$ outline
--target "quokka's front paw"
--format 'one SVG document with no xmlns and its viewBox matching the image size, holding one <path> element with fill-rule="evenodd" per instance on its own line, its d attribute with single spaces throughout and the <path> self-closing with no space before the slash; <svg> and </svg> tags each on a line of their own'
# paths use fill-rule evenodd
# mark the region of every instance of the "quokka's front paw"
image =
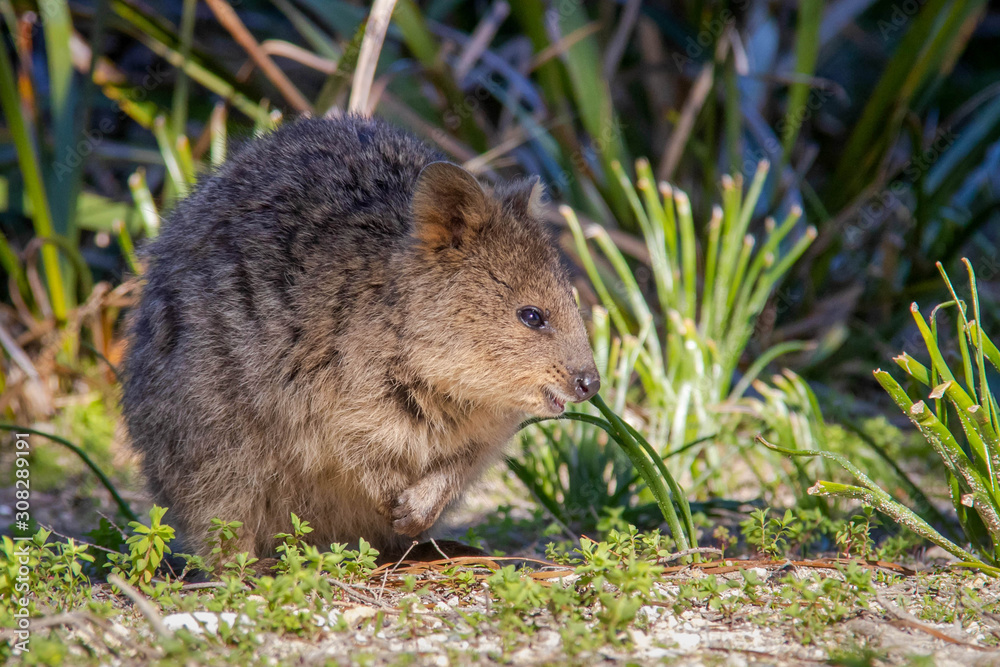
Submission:
<svg viewBox="0 0 1000 667">
<path fill-rule="evenodd" d="M 395 499 L 392 505 L 390 514 L 394 532 L 411 537 L 416 537 L 431 527 L 439 517 L 445 504 L 442 500 L 441 495 L 425 485 L 419 483 L 407 489 Z"/>
</svg>

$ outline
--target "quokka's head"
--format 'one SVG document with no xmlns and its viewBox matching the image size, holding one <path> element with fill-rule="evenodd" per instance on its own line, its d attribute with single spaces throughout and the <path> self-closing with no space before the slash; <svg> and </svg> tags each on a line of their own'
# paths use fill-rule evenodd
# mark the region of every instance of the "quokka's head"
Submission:
<svg viewBox="0 0 1000 667">
<path fill-rule="evenodd" d="M 408 302 L 408 334 L 415 339 L 413 359 L 424 375 L 457 397 L 540 416 L 561 415 L 567 401 L 586 401 L 598 392 L 600 380 L 583 322 L 567 278 L 540 218 L 542 188 L 536 178 L 484 188 L 469 172 L 453 164 L 438 161 L 423 168 L 416 182 L 411 207 L 413 235 L 410 251 L 414 257 L 416 287 Z"/>
</svg>

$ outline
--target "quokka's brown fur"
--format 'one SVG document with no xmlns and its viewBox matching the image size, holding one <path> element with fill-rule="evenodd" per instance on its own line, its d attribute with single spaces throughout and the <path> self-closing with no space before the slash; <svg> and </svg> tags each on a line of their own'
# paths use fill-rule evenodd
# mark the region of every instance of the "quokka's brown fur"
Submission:
<svg viewBox="0 0 1000 667">
<path fill-rule="evenodd" d="M 486 186 L 412 137 L 375 119 L 298 121 L 248 145 L 181 202 L 149 249 L 142 299 L 131 317 L 129 349 L 124 367 L 123 409 L 132 445 L 142 454 L 144 471 L 157 502 L 170 507 L 169 517 L 204 555 L 211 518 L 243 521 L 240 549 L 259 556 L 273 554 L 276 533 L 289 530 L 291 511 L 311 522 L 313 543 L 354 542 L 363 537 L 385 552 L 396 553 L 435 523 L 444 508 L 498 455 L 526 416 L 560 414 L 566 401 L 587 399 L 598 389 L 597 373 L 577 305 L 538 215 L 540 188 L 534 180 Z"/>
</svg>

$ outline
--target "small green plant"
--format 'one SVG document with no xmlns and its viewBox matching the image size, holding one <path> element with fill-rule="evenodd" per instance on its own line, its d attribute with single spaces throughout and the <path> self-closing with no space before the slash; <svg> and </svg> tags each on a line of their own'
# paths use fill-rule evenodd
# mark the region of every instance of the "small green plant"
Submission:
<svg viewBox="0 0 1000 667">
<path fill-rule="evenodd" d="M 90 583 L 89 579 L 83 571 L 83 563 L 94 563 L 94 556 L 87 553 L 88 545 L 77 545 L 74 539 L 70 538 L 64 543 L 57 543 L 55 552 L 47 551 L 45 553 L 49 562 L 45 564 L 50 575 L 54 577 L 64 592 L 67 606 L 71 608 L 89 593 Z"/>
<path fill-rule="evenodd" d="M 121 577 L 131 584 L 137 583 L 145 589 L 148 589 L 166 554 L 172 553 L 168 544 L 175 536 L 175 529 L 161 522 L 168 509 L 154 505 L 150 510 L 148 526 L 136 520 L 128 523 L 134 534 L 127 539 L 128 554 L 109 555 L 113 573 Z"/>
<path fill-rule="evenodd" d="M 291 533 L 279 533 L 275 535 L 276 538 L 283 540 L 283 544 L 278 546 L 277 551 L 287 553 L 289 548 L 298 547 L 302 544 L 304 537 L 314 531 L 307 521 L 301 520 L 295 513 L 291 513 L 290 516 L 293 532 Z"/>
<path fill-rule="evenodd" d="M 867 559 L 871 557 L 873 550 L 873 542 L 870 535 L 873 525 L 877 525 L 878 520 L 874 513 L 874 509 L 869 506 L 863 506 L 861 515 L 854 515 L 841 529 L 837 531 L 835 539 L 837 544 L 841 549 L 844 556 L 849 558 L 852 554 L 863 559 Z"/>
<path fill-rule="evenodd" d="M 102 516 L 97 527 L 85 534 L 89 541 L 98 547 L 94 555 L 95 559 L 93 563 L 94 571 L 103 572 L 109 564 L 108 554 L 119 553 L 124 549 L 127 537 L 120 528 Z"/>
<path fill-rule="evenodd" d="M 772 559 L 777 559 L 785 555 L 789 535 L 792 531 L 792 526 L 797 520 L 790 509 L 786 511 L 780 520 L 769 516 L 769 509 L 757 509 L 752 511 L 748 519 L 741 523 L 741 528 L 748 544 L 757 548 L 762 555 Z"/>
<path fill-rule="evenodd" d="M 218 518 L 212 518 L 208 531 L 215 544 L 211 551 L 212 560 L 216 567 L 228 566 L 235 558 L 238 541 L 238 530 L 244 525 L 239 521 L 224 521 Z M 258 559 L 249 559 L 244 555 L 241 566 L 237 564 L 242 572 L 246 567 L 253 564 Z"/>
<path fill-rule="evenodd" d="M 718 525 L 713 531 L 712 535 L 713 539 L 717 541 L 718 547 L 720 550 L 720 559 L 725 560 L 725 553 L 726 549 L 736 546 L 738 542 L 738 538 L 730 533 L 729 529 L 723 525 Z"/>
<path fill-rule="evenodd" d="M 375 568 L 379 552 L 363 539 L 360 539 L 357 550 L 348 550 L 344 544 L 330 544 L 330 552 L 322 554 L 323 560 L 321 568 L 331 574 L 334 578 L 346 581 L 362 581 L 368 577 Z M 312 552 L 307 551 L 307 557 Z"/>
<path fill-rule="evenodd" d="M 545 588 L 532 578 L 524 576 L 512 565 L 502 568 L 488 578 L 486 583 L 493 597 L 498 614 L 498 620 L 502 631 L 506 630 L 527 631 L 529 627 L 525 620 L 536 609 L 543 606 L 547 597 Z"/>
<path fill-rule="evenodd" d="M 789 604 L 782 609 L 782 614 L 795 622 L 795 632 L 803 644 L 815 643 L 826 631 L 831 624 L 841 621 L 861 609 L 867 608 L 869 598 L 874 592 L 871 572 L 852 561 L 848 566 L 838 568 L 843 579 L 836 577 L 809 577 L 801 580 L 793 575 L 785 577 L 780 595 Z"/>
</svg>

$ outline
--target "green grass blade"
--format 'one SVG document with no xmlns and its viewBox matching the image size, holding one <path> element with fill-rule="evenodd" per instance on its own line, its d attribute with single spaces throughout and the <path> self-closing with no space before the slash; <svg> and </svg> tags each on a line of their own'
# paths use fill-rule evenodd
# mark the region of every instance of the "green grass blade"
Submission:
<svg viewBox="0 0 1000 667">
<path fill-rule="evenodd" d="M 786 341 L 773 346 L 756 358 L 735 386 L 728 396 L 729 400 L 736 400 L 740 398 L 764 369 L 775 359 L 785 354 L 810 348 L 811 344 L 807 342 L 795 341 Z"/>
<path fill-rule="evenodd" d="M 930 387 L 932 386 L 932 382 L 930 372 L 925 366 L 905 352 L 892 359 L 900 367 L 912 377 L 924 385 Z"/>
<path fill-rule="evenodd" d="M 687 549 L 688 540 L 675 509 L 665 479 L 659 473 L 655 465 L 646 452 L 630 435 L 621 420 L 596 396 L 595 404 L 605 417 L 611 417 L 618 421 L 602 419 L 586 413 L 568 412 L 554 419 L 577 420 L 603 429 L 610 437 L 625 453 L 639 472 L 644 482 L 654 496 L 677 544 L 679 549 Z M 545 420 L 547 418 L 532 418 L 523 423 L 522 427 Z"/>
<path fill-rule="evenodd" d="M 175 82 L 172 102 L 171 125 L 171 130 L 174 136 L 178 137 L 187 133 L 186 131 L 190 84 L 189 78 L 183 67 L 178 68 Z M 179 56 L 185 63 L 190 59 L 198 0 L 183 0 L 180 30 L 180 39 Z"/>
<path fill-rule="evenodd" d="M 697 534 L 689 504 L 680 486 L 669 472 L 665 465 L 664 459 L 648 442 L 639 432 L 626 422 L 619 419 L 621 425 L 625 428 L 656 466 L 660 475 L 667 483 L 673 497 L 681 509 L 688 540 L 692 548 L 698 547 Z M 673 451 L 673 453 L 678 453 L 705 440 L 705 438 L 699 438 Z"/>
<path fill-rule="evenodd" d="M 160 223 L 160 218 L 157 208 L 145 179 L 145 170 L 140 168 L 129 177 L 128 184 L 140 219 L 143 225 L 145 238 L 155 238 L 158 234 Z"/>
<path fill-rule="evenodd" d="M 922 401 L 913 403 L 891 376 L 883 371 L 877 369 L 874 374 L 877 380 L 910 419 L 935 450 L 952 474 L 965 482 L 966 487 L 973 495 L 976 509 L 987 528 L 995 545 L 1000 545 L 1000 503 L 992 492 L 990 483 L 985 480 L 948 430 L 934 414 Z"/>
<path fill-rule="evenodd" d="M 855 486 L 819 480 L 810 490 L 812 495 L 843 497 L 860 500 L 866 505 L 873 507 L 887 516 L 898 524 L 907 528 L 919 536 L 937 545 L 954 556 L 995 576 L 1000 575 L 1000 570 L 984 563 L 969 552 L 947 539 L 921 518 L 902 504 L 892 500 L 887 500 L 867 489 Z"/>
<path fill-rule="evenodd" d="M 922 316 L 916 303 L 912 303 L 911 311 L 932 360 L 934 368 L 943 380 L 942 384 L 947 383 L 946 395 L 956 406 L 961 411 L 966 411 L 977 402 L 968 394 L 956 380 L 945 360 L 937 344 L 935 336 Z"/>
<path fill-rule="evenodd" d="M 187 136 L 181 135 L 175 141 L 175 150 L 184 182 L 186 186 L 192 186 L 196 184 L 198 176 L 197 169 L 191 150 L 190 142 Z"/>
<path fill-rule="evenodd" d="M 179 51 L 179 41 L 152 17 L 145 14 L 138 8 L 129 4 L 123 0 L 112 0 L 111 6 L 113 11 L 137 39 L 173 66 L 181 69 L 196 82 L 223 98 L 229 100 L 234 107 L 251 119 L 260 121 L 261 110 L 256 103 L 251 100 L 223 76 L 213 71 L 198 57 L 193 52 L 188 59 L 184 59 Z"/>
<path fill-rule="evenodd" d="M 183 196 L 187 189 L 187 181 L 178 155 L 174 143 L 171 139 L 167 126 L 166 117 L 160 116 L 154 121 L 153 132 L 165 164 L 168 177 L 168 183 L 171 191 Z"/>
<path fill-rule="evenodd" d="M 39 4 L 45 38 L 47 69 L 54 154 L 58 160 L 73 152 L 75 143 L 77 111 L 74 98 L 73 73 L 70 44 L 72 25 L 68 3 L 64 0 L 51 0 Z M 65 182 L 66 172 L 48 174 L 47 185 L 51 188 L 48 193 L 55 233 L 75 240 L 75 231 L 72 227 L 72 202 L 74 175 L 70 174 L 70 180 Z M 82 164 L 77 164 L 70 172 L 82 168 Z"/>
<path fill-rule="evenodd" d="M 317 28 L 313 21 L 288 0 L 271 0 L 272 4 L 280 10 L 313 50 L 321 56 L 335 61 L 340 58 L 341 52 L 335 43 L 322 31 Z"/>
<path fill-rule="evenodd" d="M 17 254 L 10 245 L 6 237 L 0 229 L 0 265 L 8 276 L 13 278 L 22 300 L 28 303 L 31 295 L 29 283 Z"/>
<path fill-rule="evenodd" d="M 1000 371 L 1000 349 L 983 333 L 978 325 L 978 321 L 970 322 L 969 329 L 971 336 L 982 344 L 984 356 L 993 365 L 996 370 Z"/>
<path fill-rule="evenodd" d="M 406 45 L 425 69 L 431 82 L 440 90 L 447 102 L 448 108 L 454 110 L 465 109 L 469 103 L 451 74 L 446 71 L 444 59 L 440 54 L 440 42 L 430 31 L 417 3 L 412 0 L 398 0 L 393 15 L 393 21 L 399 28 Z M 477 152 L 485 152 L 488 147 L 486 135 L 475 121 L 475 114 L 459 114 L 455 116 L 459 124 L 458 131 L 464 140 Z"/>
<path fill-rule="evenodd" d="M 120 495 L 111 481 L 99 467 L 94 463 L 83 449 L 71 442 L 57 435 L 18 425 L 0 423 L 0 430 L 11 432 L 29 433 L 40 436 L 57 443 L 69 449 L 79 457 L 83 462 L 98 478 L 101 483 L 109 492 L 124 516 L 132 521 L 138 521 L 138 517 L 134 513 L 129 505 Z"/>
<path fill-rule="evenodd" d="M 971 35 L 971 30 L 963 31 L 963 27 L 985 4 L 984 0 L 928 0 L 909 24 L 890 61 L 884 70 L 848 140 L 833 177 L 828 185 L 827 205 L 830 210 L 838 210 L 872 182 L 884 158 L 896 140 L 899 129 L 916 93 L 927 87 L 928 83 L 945 75 L 951 64 L 945 56 L 947 52 L 961 48 Z"/>
<path fill-rule="evenodd" d="M 797 4 L 798 13 L 795 35 L 795 73 L 800 77 L 811 77 L 814 73 L 821 41 L 819 35 L 824 6 L 822 0 L 803 0 Z M 810 84 L 803 82 L 794 82 L 789 88 L 787 110 L 785 115 L 781 140 L 783 147 L 782 163 L 787 164 L 807 110 L 806 105 L 811 91 Z"/>
<path fill-rule="evenodd" d="M 124 221 L 119 219 L 115 221 L 114 228 L 119 246 L 131 272 L 137 276 L 142 275 L 142 270 L 137 258 L 135 251 L 135 246 L 127 226 Z"/>
<path fill-rule="evenodd" d="M 672 254 L 668 247 L 664 232 L 666 217 L 658 192 L 653 186 L 653 182 L 644 176 L 640 176 L 638 187 L 642 193 L 651 224 L 645 243 L 650 253 L 650 259 L 653 276 L 656 286 L 656 293 L 662 313 L 666 313 L 676 302 L 675 280 L 670 258 Z M 649 172 L 649 165 L 645 162 L 645 170 Z M 642 172 L 642 167 L 637 168 Z"/>
<path fill-rule="evenodd" d="M 689 198 L 683 191 L 674 189 L 673 194 L 680 234 L 680 241 L 681 254 L 680 265 L 683 275 L 683 288 L 684 298 L 681 311 L 685 317 L 692 320 L 696 317 L 697 271 L 698 267 L 694 226 Z M 713 210 L 713 217 L 717 212 Z"/>
<path fill-rule="evenodd" d="M 22 113 L 13 66 L 6 48 L 0 48 L 0 105 L 7 120 L 9 131 L 17 152 L 18 161 L 26 190 L 32 205 L 34 230 L 37 237 L 50 238 L 55 235 L 51 213 L 33 137 Z M 59 322 L 65 321 L 69 306 L 58 253 L 54 246 L 47 244 L 41 248 L 44 272 L 50 294 L 50 299 L 54 315 Z"/>
<path fill-rule="evenodd" d="M 738 224 L 731 232 L 734 238 L 742 237 L 745 234 L 754 213 L 769 171 L 769 162 L 763 159 L 757 166 L 754 176 L 746 195 L 743 199 L 740 208 L 740 214 Z"/>
<path fill-rule="evenodd" d="M 726 301 L 725 313 L 732 313 L 736 300 L 739 286 L 744 284 L 748 266 L 755 243 L 754 237 L 748 234 L 744 237 L 742 247 L 736 265 L 734 273 L 729 282 L 729 292 Z"/>
<path fill-rule="evenodd" d="M 652 321 L 652 314 L 626 260 L 602 227 L 595 227 L 591 235 L 598 245 L 606 258 L 610 261 L 622 285 L 631 306 L 635 319 L 640 322 Z M 662 358 L 658 339 L 654 336 L 649 337 L 649 343 L 655 358 Z"/>
<path fill-rule="evenodd" d="M 614 436 L 616 442 L 627 454 L 642 476 L 648 488 L 652 491 L 677 543 L 679 550 L 687 550 L 695 537 L 695 533 L 686 534 L 682 528 L 674 507 L 668 487 L 677 488 L 676 501 L 680 506 L 684 501 L 683 495 L 664 465 L 662 459 L 654 452 L 641 446 L 640 439 L 634 439 L 625 423 L 614 413 L 608 407 L 598 395 L 591 400 L 608 421 L 614 431 L 609 433 Z"/>
<path fill-rule="evenodd" d="M 564 205 L 559 208 L 570 229 L 574 239 L 579 257 L 590 280 L 619 333 L 623 334 L 631 331 L 619 307 L 609 291 L 597 268 L 580 224 L 575 213 L 572 208 Z"/>
<path fill-rule="evenodd" d="M 210 120 L 211 143 L 210 144 L 210 160 L 212 167 L 216 168 L 220 166 L 225 162 L 227 149 L 227 106 L 223 103 L 219 101 L 214 108 L 211 115 Z"/>
<path fill-rule="evenodd" d="M 969 329 L 968 321 L 964 320 L 966 335 L 975 348 L 977 367 L 980 384 L 979 388 L 981 400 L 980 404 L 993 428 L 994 433 L 1000 433 L 1000 423 L 998 423 L 998 416 L 993 408 L 988 378 L 986 371 L 982 331 L 978 329 L 978 335 L 974 339 Z M 979 299 L 975 273 L 971 263 L 967 258 L 963 258 L 963 262 L 966 266 L 969 278 L 974 317 L 976 322 L 980 322 L 982 316 Z"/>
<path fill-rule="evenodd" d="M 976 557 L 950 541 L 932 528 L 929 524 L 907 508 L 896 501 L 876 484 L 859 468 L 844 457 L 836 453 L 818 450 L 808 451 L 792 450 L 776 446 L 758 435 L 757 441 L 772 450 L 792 457 L 819 456 L 836 462 L 862 483 L 864 488 L 821 481 L 817 482 L 808 492 L 818 495 L 841 494 L 860 499 L 883 512 L 901 524 L 960 558 L 987 568 L 992 567 L 984 564 Z"/>
<path fill-rule="evenodd" d="M 751 296 L 759 278 L 765 270 L 773 266 L 774 258 L 781 242 L 794 227 L 802 215 L 802 211 L 798 206 L 794 206 L 781 224 L 775 228 L 773 219 L 769 218 L 765 225 L 767 236 L 763 245 L 758 250 L 749 268 L 733 309 L 734 312 L 745 312 Z"/>
</svg>

